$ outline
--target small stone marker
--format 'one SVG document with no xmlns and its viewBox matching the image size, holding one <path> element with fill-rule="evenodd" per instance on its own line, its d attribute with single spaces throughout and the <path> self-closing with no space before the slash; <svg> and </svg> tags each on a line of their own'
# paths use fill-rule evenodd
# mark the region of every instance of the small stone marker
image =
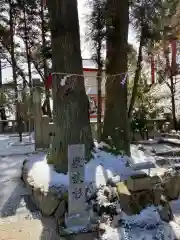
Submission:
<svg viewBox="0 0 180 240">
<path fill-rule="evenodd" d="M 85 185 L 85 181 L 84 183 L 85 177 L 85 145 L 79 144 L 77 145 L 69 145 L 68 148 L 68 164 L 69 180 L 68 201 L 68 214 L 66 224 L 67 228 L 72 229 L 79 229 L 86 228 L 89 223 L 89 217 L 87 213 L 86 212 L 86 204 Z"/>
<path fill-rule="evenodd" d="M 85 209 L 85 200 L 86 202 L 85 195 L 85 185 L 84 181 L 85 175 L 85 146 L 83 145 L 69 145 L 68 148 L 68 160 L 69 180 L 69 185 L 70 183 L 69 190 L 69 195 L 68 193 L 69 199 L 69 215 L 71 215 L 83 212 Z"/>
</svg>

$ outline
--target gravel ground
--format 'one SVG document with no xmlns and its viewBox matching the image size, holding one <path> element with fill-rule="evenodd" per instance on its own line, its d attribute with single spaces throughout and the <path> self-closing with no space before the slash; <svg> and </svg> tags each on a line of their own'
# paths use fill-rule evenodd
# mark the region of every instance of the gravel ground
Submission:
<svg viewBox="0 0 180 240">
<path fill-rule="evenodd" d="M 57 238 L 55 230 L 55 224 L 52 218 L 45 218 L 41 216 L 38 210 L 31 200 L 29 194 L 24 186 L 23 182 L 20 180 L 22 163 L 25 158 L 22 154 L 18 156 L 16 153 L 14 156 L 14 151 L 15 147 L 20 153 L 23 148 L 23 152 L 29 152 L 29 146 L 20 146 L 12 147 L 8 146 L 13 142 L 18 140 L 14 137 L 12 138 L 5 135 L 0 135 L 0 190 L 0 240 L 40 240 L 56 240 Z M 12 155 L 11 150 L 14 150 Z M 1 154 L 3 152 L 4 158 Z"/>
</svg>

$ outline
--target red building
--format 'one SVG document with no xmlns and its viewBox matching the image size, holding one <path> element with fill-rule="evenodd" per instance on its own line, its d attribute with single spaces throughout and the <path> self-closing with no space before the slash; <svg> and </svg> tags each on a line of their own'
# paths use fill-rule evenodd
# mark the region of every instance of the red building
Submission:
<svg viewBox="0 0 180 240">
<path fill-rule="evenodd" d="M 98 72 L 97 66 L 92 59 L 83 59 L 83 71 L 84 75 L 86 92 L 89 98 L 90 104 L 90 113 L 91 119 L 94 119 L 94 121 L 97 117 L 97 70 Z M 102 89 L 101 87 L 102 93 L 102 118 L 104 115 L 105 95 L 105 74 L 103 71 Z"/>
</svg>

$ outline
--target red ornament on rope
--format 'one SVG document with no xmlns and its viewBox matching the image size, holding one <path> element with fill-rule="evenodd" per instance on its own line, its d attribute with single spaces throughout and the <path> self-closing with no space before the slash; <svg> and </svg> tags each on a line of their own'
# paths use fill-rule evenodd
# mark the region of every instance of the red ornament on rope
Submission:
<svg viewBox="0 0 180 240">
<path fill-rule="evenodd" d="M 152 84 L 156 83 L 155 82 L 155 67 L 154 56 L 152 52 L 151 57 L 151 72 Z"/>
<path fill-rule="evenodd" d="M 52 87 L 52 76 L 50 73 L 45 82 L 45 88 L 47 89 L 51 89 Z"/>
</svg>

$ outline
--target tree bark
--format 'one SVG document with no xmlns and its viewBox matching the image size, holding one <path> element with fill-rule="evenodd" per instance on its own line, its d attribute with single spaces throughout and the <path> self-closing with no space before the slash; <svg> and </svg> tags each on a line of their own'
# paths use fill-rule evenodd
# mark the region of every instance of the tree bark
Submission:
<svg viewBox="0 0 180 240">
<path fill-rule="evenodd" d="M 100 23 L 101 14 L 99 10 L 98 13 L 99 19 L 97 23 L 98 28 L 98 32 L 97 49 L 97 63 L 98 67 L 97 78 L 97 140 L 100 144 L 101 140 L 102 134 L 102 122 L 101 118 L 102 112 L 102 93 L 101 89 L 102 79 L 102 55 L 101 57 L 102 45 L 101 28 L 101 21 Z"/>
<path fill-rule="evenodd" d="M 167 70 L 169 74 L 170 80 L 170 84 L 167 83 L 167 85 L 170 89 L 171 94 L 171 98 L 172 112 L 172 121 L 174 130 L 177 130 L 177 125 L 176 114 L 175 99 L 175 83 L 174 83 L 172 67 L 170 66 L 170 62 L 169 58 L 168 51 L 165 51 L 164 53 L 165 55 Z"/>
<path fill-rule="evenodd" d="M 27 62 L 28 68 L 29 83 L 30 91 L 32 91 L 32 79 L 31 64 L 31 60 L 29 47 L 28 40 L 27 22 L 26 13 L 26 9 L 25 5 L 23 9 L 24 19 L 24 39 L 26 51 Z M 23 87 L 26 87 L 26 82 L 23 81 Z"/>
<path fill-rule="evenodd" d="M 2 88 L 2 65 L 1 56 L 1 52 L 0 54 L 0 88 Z"/>
<path fill-rule="evenodd" d="M 97 80 L 97 86 L 98 90 L 97 97 L 97 140 L 99 144 L 101 142 L 102 132 L 102 122 L 101 118 L 102 114 L 102 93 L 101 89 L 102 77 L 102 67 L 100 66 L 98 67 Z"/>
<path fill-rule="evenodd" d="M 107 64 L 106 69 L 107 73 L 106 90 L 105 114 L 104 121 L 103 136 L 103 140 L 107 142 L 110 140 L 113 146 L 129 155 L 130 151 L 129 136 L 129 127 L 127 105 L 127 80 L 124 84 L 120 84 L 126 75 L 120 73 L 126 73 L 128 69 L 128 60 L 127 56 L 128 52 L 128 37 L 129 15 L 129 7 L 128 0 L 121 1 L 117 0 L 107 0 L 108 4 L 107 8 L 109 13 L 108 14 L 108 19 L 107 34 Z M 116 75 L 114 77 L 111 75 Z"/>
<path fill-rule="evenodd" d="M 141 34 L 140 44 L 139 46 L 138 57 L 136 70 L 134 78 L 134 82 L 132 94 L 129 108 L 128 114 L 129 122 L 131 119 L 133 110 L 137 95 L 137 92 L 139 80 L 141 75 L 142 65 L 141 66 L 142 62 L 142 51 L 144 39 L 143 34 L 143 29 L 142 27 Z"/>
<path fill-rule="evenodd" d="M 91 154 L 91 150 L 93 146 L 92 136 L 89 118 L 89 104 L 85 89 L 82 67 L 82 63 L 80 45 L 79 23 L 78 19 L 77 0 L 64 0 L 54 1 L 48 0 L 48 7 L 50 16 L 51 24 L 52 48 L 52 66 L 53 84 L 52 88 L 53 96 L 53 105 L 55 125 L 55 136 L 52 144 L 52 148 L 49 155 L 48 162 L 54 164 L 55 168 L 58 172 L 67 172 L 68 168 L 68 158 L 67 153 L 68 145 L 75 144 L 85 144 L 86 153 L 86 157 L 89 158 Z M 66 80 L 66 84 L 62 87 L 61 83 L 64 76 L 58 73 L 78 74 L 70 77 Z"/>
<path fill-rule="evenodd" d="M 176 115 L 175 98 L 175 87 L 173 76 L 171 71 L 170 81 L 170 85 L 171 97 L 172 113 L 173 127 L 174 130 L 177 130 L 177 126 Z"/>
<path fill-rule="evenodd" d="M 41 10 L 40 14 L 41 18 L 41 28 L 42 40 L 42 44 L 44 50 L 46 46 L 46 44 L 45 29 L 44 12 L 44 6 L 42 1 L 41 3 Z M 46 98 L 44 104 L 46 104 L 47 110 L 47 112 L 50 118 L 52 117 L 50 103 L 50 93 L 49 89 L 45 89 L 45 94 Z M 44 75 L 44 79 L 46 80 L 48 76 L 48 69 L 46 60 L 44 56 L 43 57 L 43 61 Z"/>
<path fill-rule="evenodd" d="M 14 84 L 15 98 L 16 114 L 16 120 L 18 121 L 19 116 L 18 99 L 18 93 L 17 82 L 16 65 L 15 53 L 14 50 L 15 52 L 14 35 L 14 24 L 13 13 L 13 9 L 12 0 L 10 0 L 8 1 L 9 5 L 9 18 L 10 34 L 11 32 L 10 37 L 10 51 L 12 66 L 13 80 Z"/>
</svg>

